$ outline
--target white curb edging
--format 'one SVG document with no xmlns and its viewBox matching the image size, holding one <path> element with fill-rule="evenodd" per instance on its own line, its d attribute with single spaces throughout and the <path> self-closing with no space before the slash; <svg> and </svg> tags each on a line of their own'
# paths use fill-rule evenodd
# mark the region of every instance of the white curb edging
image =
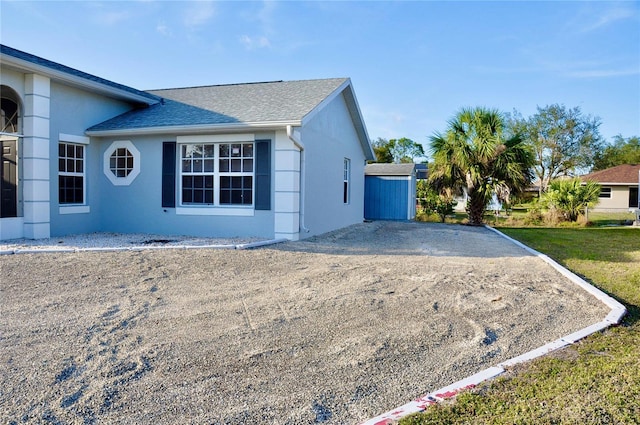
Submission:
<svg viewBox="0 0 640 425">
<path fill-rule="evenodd" d="M 90 252 L 111 252 L 130 251 L 165 250 L 182 250 L 205 249 L 216 249 L 243 250 L 272 245 L 289 241 L 286 239 L 275 239 L 248 243 L 238 244 L 216 245 L 176 245 L 154 246 L 109 247 L 61 248 L 31 249 L 27 248 L 11 250 L 4 250 L 0 251 L 0 255 L 30 254 L 51 253 L 67 253 Z"/>
<path fill-rule="evenodd" d="M 608 306 L 611 310 L 603 320 L 523 354 L 486 369 L 443 388 L 432 392 L 404 405 L 361 423 L 361 425 L 389 425 L 408 415 L 423 411 L 428 407 L 446 399 L 454 397 L 460 392 L 473 388 L 483 382 L 494 378 L 504 373 L 506 369 L 520 363 L 535 359 L 572 344 L 592 334 L 619 323 L 626 313 L 626 308 L 613 298 L 590 284 L 549 257 L 489 226 L 485 225 L 487 229 L 492 231 L 532 254 L 540 258 L 574 283 Z"/>
</svg>

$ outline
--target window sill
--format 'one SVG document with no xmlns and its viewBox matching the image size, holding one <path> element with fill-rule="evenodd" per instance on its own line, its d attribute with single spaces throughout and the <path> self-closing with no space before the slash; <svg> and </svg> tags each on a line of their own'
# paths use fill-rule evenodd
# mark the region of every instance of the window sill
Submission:
<svg viewBox="0 0 640 425">
<path fill-rule="evenodd" d="M 251 207 L 176 207 L 176 215 L 190 215 L 213 216 L 254 216 L 254 209 L 252 205 Z"/>
<path fill-rule="evenodd" d="M 59 214 L 63 215 L 68 214 L 74 214 L 89 213 L 90 211 L 90 206 L 84 205 L 78 205 L 76 206 L 63 206 L 59 207 Z"/>
</svg>

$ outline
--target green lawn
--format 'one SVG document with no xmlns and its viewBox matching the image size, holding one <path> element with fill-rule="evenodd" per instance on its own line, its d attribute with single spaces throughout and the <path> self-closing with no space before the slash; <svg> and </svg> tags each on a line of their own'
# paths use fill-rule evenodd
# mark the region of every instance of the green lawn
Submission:
<svg viewBox="0 0 640 425">
<path fill-rule="evenodd" d="M 401 424 L 640 424 L 640 228 L 624 227 L 584 227 L 580 228 L 500 228 L 504 233 L 546 254 L 624 304 L 629 311 L 621 326 L 593 335 L 570 347 L 542 358 L 517 367 L 495 380 L 458 396 L 454 402 L 447 402 L 428 409 L 423 413 L 405 418 Z M 606 216 L 601 224 L 610 224 Z"/>
</svg>

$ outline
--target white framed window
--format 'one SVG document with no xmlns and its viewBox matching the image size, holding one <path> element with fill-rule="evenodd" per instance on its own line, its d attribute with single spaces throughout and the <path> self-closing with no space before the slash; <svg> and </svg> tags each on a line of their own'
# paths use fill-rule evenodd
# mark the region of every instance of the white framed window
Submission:
<svg viewBox="0 0 640 425">
<path fill-rule="evenodd" d="M 350 176 L 351 172 L 350 159 L 344 158 L 343 182 L 343 203 L 347 205 L 350 201 Z"/>
<path fill-rule="evenodd" d="M 85 173 L 85 145 L 76 143 L 65 142 L 61 141 L 58 145 L 58 201 L 60 205 L 85 205 L 86 180 Z"/>
<path fill-rule="evenodd" d="M 611 198 L 611 195 L 612 191 L 611 187 L 602 187 L 600 192 L 599 194 L 599 198 Z"/>
<path fill-rule="evenodd" d="M 254 206 L 254 142 L 239 142 L 237 143 L 189 143 L 180 145 L 180 204 L 184 206 Z"/>
<path fill-rule="evenodd" d="M 140 153 L 135 147 L 131 141 L 125 140 L 123 141 L 114 141 L 107 149 L 104 153 L 103 160 L 103 171 L 105 175 L 113 184 L 118 186 L 123 185 L 130 185 L 140 172 Z"/>
</svg>

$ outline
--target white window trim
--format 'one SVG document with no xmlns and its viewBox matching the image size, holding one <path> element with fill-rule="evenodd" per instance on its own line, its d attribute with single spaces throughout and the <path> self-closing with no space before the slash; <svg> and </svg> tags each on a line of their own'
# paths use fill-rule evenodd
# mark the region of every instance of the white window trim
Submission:
<svg viewBox="0 0 640 425">
<path fill-rule="evenodd" d="M 81 136 L 62 133 L 59 133 L 59 137 L 58 138 L 60 142 L 64 142 L 71 143 L 89 145 L 90 143 L 90 138 L 85 136 Z"/>
<path fill-rule="evenodd" d="M 208 207 L 192 206 L 194 207 L 186 206 L 179 207 L 176 207 L 176 215 L 191 215 L 214 216 L 254 216 L 255 212 L 254 208 L 243 207 L 231 206 L 227 207 L 215 206 Z"/>
<path fill-rule="evenodd" d="M 349 205 L 351 200 L 351 194 L 350 196 L 351 186 L 350 182 L 351 180 L 351 160 L 348 158 L 344 158 L 343 165 L 343 205 Z M 346 184 L 346 203 L 344 197 L 345 194 L 344 187 L 345 182 Z"/>
<path fill-rule="evenodd" d="M 83 159 L 83 170 L 82 174 L 83 180 L 83 203 L 79 204 L 61 204 L 58 196 L 59 212 L 62 215 L 69 214 L 90 213 L 90 207 L 87 201 L 87 147 L 90 143 L 90 137 L 61 133 L 59 133 L 58 139 L 58 143 L 85 145 Z M 62 173 L 58 170 L 57 174 L 59 177 Z"/>
<path fill-rule="evenodd" d="M 234 216 L 254 216 L 255 212 L 255 170 L 256 164 L 255 151 L 256 145 L 252 135 L 240 134 L 233 137 L 226 137 L 221 135 L 211 136 L 192 136 L 178 137 L 176 161 L 177 159 L 178 179 L 177 189 L 178 195 L 178 200 L 176 210 L 176 215 L 202 215 L 221 216 L 225 215 Z M 252 177 L 252 203 L 247 205 L 229 204 L 220 204 L 220 177 L 234 174 L 219 171 L 219 145 L 224 144 L 241 144 L 250 142 L 253 146 L 253 170 L 250 174 Z M 183 189 L 182 184 L 183 180 L 182 161 L 182 145 L 205 144 L 214 145 L 214 171 L 200 174 L 186 173 L 186 175 L 206 175 L 210 174 L 214 176 L 214 191 L 213 204 L 185 204 L 182 199 Z M 242 173 L 237 175 L 247 176 L 250 173 Z M 249 136 L 252 138 L 248 141 Z"/>
<path fill-rule="evenodd" d="M 103 173 L 111 182 L 114 186 L 128 186 L 133 182 L 140 172 L 141 164 L 140 154 L 139 150 L 135 147 L 131 141 L 127 140 L 113 141 L 105 151 L 103 157 Z M 133 168 L 129 174 L 125 177 L 116 177 L 110 167 L 110 159 L 112 154 L 119 148 L 125 148 L 133 155 Z"/>
<path fill-rule="evenodd" d="M 64 215 L 69 214 L 73 214 L 90 213 L 90 206 L 86 205 L 73 205 L 69 206 L 60 206 L 59 209 L 59 214 Z M 85 197 L 86 199 L 86 195 L 85 193 Z"/>
</svg>

